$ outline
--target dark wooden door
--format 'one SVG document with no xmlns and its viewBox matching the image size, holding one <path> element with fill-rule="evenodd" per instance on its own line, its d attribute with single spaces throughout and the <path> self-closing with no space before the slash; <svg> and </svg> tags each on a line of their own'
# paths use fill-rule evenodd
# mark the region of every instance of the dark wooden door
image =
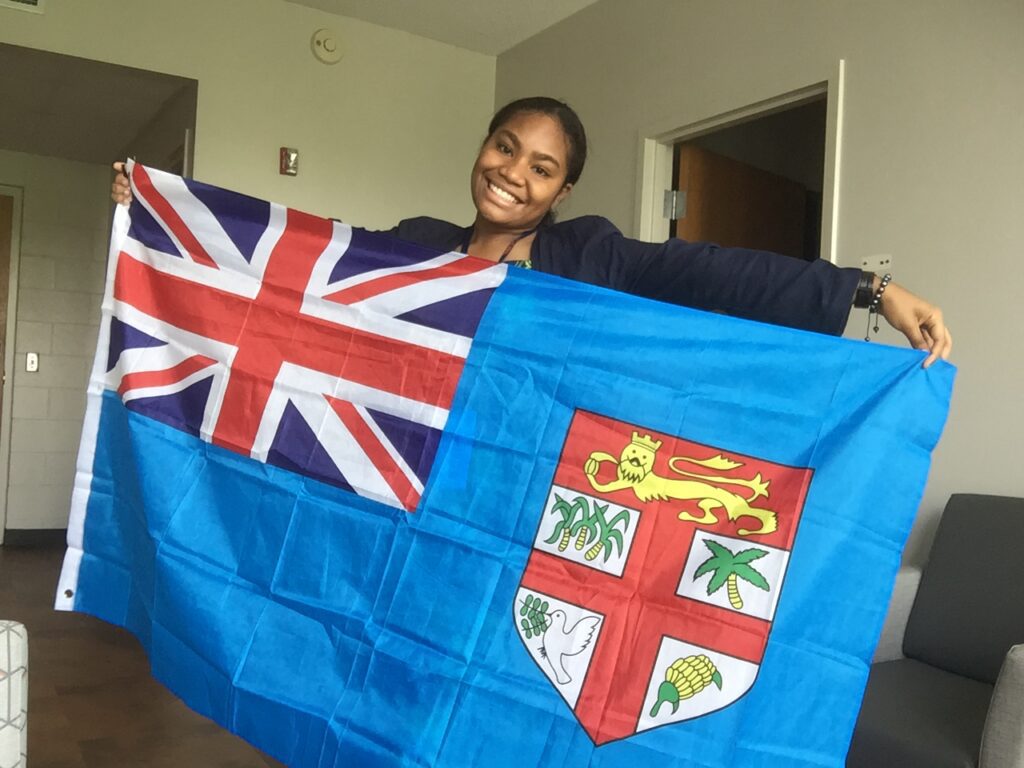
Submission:
<svg viewBox="0 0 1024 768">
<path fill-rule="evenodd" d="M 677 147 L 678 157 L 677 189 L 686 193 L 686 213 L 676 221 L 675 236 L 690 241 L 708 241 L 728 246 L 754 248 L 804 258 L 804 233 L 807 205 L 807 190 L 802 184 L 684 142 Z"/>
</svg>

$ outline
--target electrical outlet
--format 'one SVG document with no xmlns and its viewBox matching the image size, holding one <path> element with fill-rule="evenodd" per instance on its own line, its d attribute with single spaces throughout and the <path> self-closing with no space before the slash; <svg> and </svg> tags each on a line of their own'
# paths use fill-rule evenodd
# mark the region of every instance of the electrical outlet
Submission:
<svg viewBox="0 0 1024 768">
<path fill-rule="evenodd" d="M 885 273 L 889 273 L 893 272 L 893 256 L 890 254 L 876 254 L 862 258 L 861 268 L 867 271 Z"/>
</svg>

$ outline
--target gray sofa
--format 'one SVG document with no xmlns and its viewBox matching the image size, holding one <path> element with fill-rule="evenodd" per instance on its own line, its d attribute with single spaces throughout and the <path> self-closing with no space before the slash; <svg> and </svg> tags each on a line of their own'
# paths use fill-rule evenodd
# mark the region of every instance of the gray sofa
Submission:
<svg viewBox="0 0 1024 768">
<path fill-rule="evenodd" d="M 1024 768 L 1024 499 L 966 494 L 952 495 L 942 517 L 928 563 L 922 571 L 904 569 L 900 572 L 847 760 L 849 768 Z"/>
</svg>

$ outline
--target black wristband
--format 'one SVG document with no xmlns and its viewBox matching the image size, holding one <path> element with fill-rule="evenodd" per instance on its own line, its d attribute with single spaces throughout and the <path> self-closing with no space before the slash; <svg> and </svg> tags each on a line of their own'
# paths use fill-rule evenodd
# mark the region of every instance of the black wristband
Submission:
<svg viewBox="0 0 1024 768">
<path fill-rule="evenodd" d="M 874 281 L 876 277 L 875 273 L 867 271 L 862 271 L 857 286 L 854 296 L 853 306 L 856 308 L 865 308 L 869 307 L 874 296 Z"/>
</svg>

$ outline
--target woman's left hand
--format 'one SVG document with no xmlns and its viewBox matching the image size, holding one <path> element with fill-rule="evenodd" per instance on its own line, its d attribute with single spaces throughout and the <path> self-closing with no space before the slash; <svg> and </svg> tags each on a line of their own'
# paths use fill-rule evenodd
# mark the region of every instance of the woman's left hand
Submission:
<svg viewBox="0 0 1024 768">
<path fill-rule="evenodd" d="M 892 327 L 904 334 L 915 349 L 928 351 L 929 354 L 922 365 L 927 369 L 937 358 L 947 359 L 952 347 L 952 337 L 944 322 L 941 310 L 893 282 L 886 287 L 881 303 L 881 313 Z"/>
</svg>

